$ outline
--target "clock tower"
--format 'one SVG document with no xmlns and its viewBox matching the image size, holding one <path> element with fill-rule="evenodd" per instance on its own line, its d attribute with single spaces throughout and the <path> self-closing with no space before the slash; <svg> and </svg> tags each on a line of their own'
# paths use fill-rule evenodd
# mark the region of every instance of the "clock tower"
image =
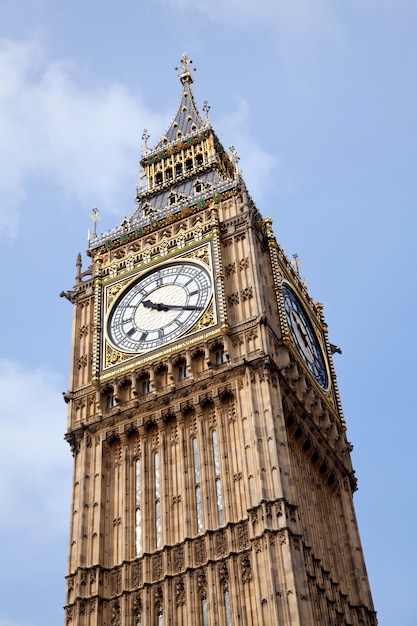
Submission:
<svg viewBox="0 0 417 626">
<path fill-rule="evenodd" d="M 177 112 L 164 137 L 151 149 L 145 130 L 135 211 L 111 232 L 90 237 L 91 266 L 83 272 L 79 255 L 74 289 L 62 294 L 73 303 L 73 324 L 67 434 L 74 460 L 65 617 L 65 626 L 336 626 L 377 625 L 352 500 L 356 485 L 338 391 L 322 304 L 315 302 L 274 236 L 271 219 L 263 216 L 248 193 L 240 173 L 234 148 L 226 152 L 210 123 L 208 106 L 201 117 L 194 101 L 189 59 L 183 55 L 180 71 L 181 95 Z"/>
</svg>

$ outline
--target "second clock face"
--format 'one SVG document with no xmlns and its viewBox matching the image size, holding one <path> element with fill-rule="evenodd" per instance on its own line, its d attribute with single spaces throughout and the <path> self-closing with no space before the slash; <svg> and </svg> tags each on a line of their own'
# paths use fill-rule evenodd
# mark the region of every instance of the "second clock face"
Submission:
<svg viewBox="0 0 417 626">
<path fill-rule="evenodd" d="M 301 355 L 307 366 L 318 382 L 326 390 L 328 386 L 328 376 L 322 352 L 312 326 L 304 309 L 296 295 L 288 285 L 284 283 L 283 285 L 284 303 L 288 324 L 291 330 L 293 337 Z"/>
<path fill-rule="evenodd" d="M 192 327 L 205 311 L 212 297 L 212 286 L 209 272 L 199 264 L 191 262 L 173 262 L 150 271 L 135 282 L 118 299 L 110 314 L 108 324 L 108 335 L 114 345 L 119 349 L 129 353 L 139 353 L 155 349 L 179 337 Z"/>
</svg>

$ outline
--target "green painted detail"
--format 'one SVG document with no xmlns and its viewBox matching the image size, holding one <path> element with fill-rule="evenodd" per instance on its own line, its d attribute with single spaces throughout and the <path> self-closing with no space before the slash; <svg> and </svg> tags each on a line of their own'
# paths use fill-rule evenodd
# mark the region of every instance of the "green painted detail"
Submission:
<svg viewBox="0 0 417 626">
<path fill-rule="evenodd" d="M 201 132 L 199 135 L 198 133 L 198 138 L 200 141 L 204 140 L 204 136 Z"/>
<path fill-rule="evenodd" d="M 158 157 L 162 159 L 164 157 L 164 153 L 165 152 L 161 151 L 159 152 L 158 153 Z"/>
<path fill-rule="evenodd" d="M 214 143 L 217 144 L 219 143 L 219 140 L 216 135 L 214 138 Z"/>
<path fill-rule="evenodd" d="M 201 208 L 203 208 L 205 204 L 205 201 L 201 199 L 201 200 L 198 201 L 198 206 Z"/>
<path fill-rule="evenodd" d="M 120 238 L 123 243 L 125 243 L 128 239 L 128 235 L 126 234 L 122 234 Z"/>
<path fill-rule="evenodd" d="M 262 220 L 262 216 L 259 211 L 258 213 L 257 211 L 255 218 L 257 221 Z"/>
<path fill-rule="evenodd" d="M 155 159 L 154 160 L 154 156 L 149 156 L 151 157 L 147 157 L 149 158 L 147 159 L 149 163 L 153 163 Z"/>
<path fill-rule="evenodd" d="M 141 236 L 143 233 L 143 229 L 144 228 L 140 227 L 135 230 L 137 231 L 135 231 L 138 236 Z"/>
<path fill-rule="evenodd" d="M 111 242 L 106 242 L 106 244 L 105 245 L 108 250 L 111 250 L 113 246 L 113 242 L 109 241 Z"/>
<path fill-rule="evenodd" d="M 216 203 L 220 202 L 221 198 L 221 195 L 219 193 L 215 193 L 214 196 L 214 200 Z"/>
<path fill-rule="evenodd" d="M 193 137 L 192 139 L 191 137 L 187 139 L 188 144 L 193 144 Z"/>
<path fill-rule="evenodd" d="M 248 206 L 249 208 L 253 208 L 254 204 L 255 203 L 251 200 L 250 202 L 249 200 Z"/>
</svg>

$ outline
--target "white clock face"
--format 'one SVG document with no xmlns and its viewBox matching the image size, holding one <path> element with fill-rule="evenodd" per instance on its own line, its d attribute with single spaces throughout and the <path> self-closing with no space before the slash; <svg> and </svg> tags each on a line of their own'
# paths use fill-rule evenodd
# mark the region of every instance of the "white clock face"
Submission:
<svg viewBox="0 0 417 626">
<path fill-rule="evenodd" d="M 108 335 L 113 344 L 119 349 L 129 353 L 139 353 L 155 349 L 179 337 L 192 327 L 205 311 L 212 297 L 212 286 L 209 272 L 199 264 L 191 262 L 173 262 L 150 271 L 130 286 L 117 301 L 110 314 L 108 324 Z"/>
<path fill-rule="evenodd" d="M 283 286 L 284 302 L 288 323 L 297 347 L 307 366 L 318 382 L 325 390 L 328 386 L 328 376 L 322 352 L 312 326 L 305 311 L 294 292 L 284 282 Z"/>
</svg>

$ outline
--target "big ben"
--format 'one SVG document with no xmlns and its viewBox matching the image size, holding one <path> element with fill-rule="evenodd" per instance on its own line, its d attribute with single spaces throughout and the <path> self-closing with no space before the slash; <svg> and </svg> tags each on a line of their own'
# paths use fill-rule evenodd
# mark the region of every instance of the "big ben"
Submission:
<svg viewBox="0 0 417 626">
<path fill-rule="evenodd" d="M 79 257 L 74 288 L 64 294 L 74 307 L 73 323 L 67 434 L 74 460 L 65 617 L 65 626 L 353 626 L 377 624 L 352 500 L 356 485 L 342 411 L 322 304 L 312 300 L 294 262 L 288 259 L 273 233 L 272 222 L 256 205 L 244 183 L 234 148 L 227 152 L 212 127 L 207 105 L 202 116 L 194 102 L 190 61 L 183 55 L 180 68 L 181 97 L 176 114 L 165 135 L 154 147 L 148 147 L 149 137 L 144 133 L 135 211 L 111 232 L 91 235 L 88 253 L 92 263 L 84 272 Z"/>
</svg>

